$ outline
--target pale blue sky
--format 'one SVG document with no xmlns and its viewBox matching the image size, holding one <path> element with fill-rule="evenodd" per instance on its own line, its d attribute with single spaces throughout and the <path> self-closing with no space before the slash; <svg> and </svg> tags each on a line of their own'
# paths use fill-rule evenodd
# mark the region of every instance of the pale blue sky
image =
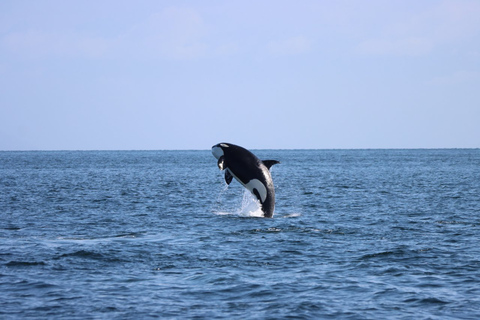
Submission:
<svg viewBox="0 0 480 320">
<path fill-rule="evenodd" d="M 118 1 L 44 1 L 2 0 L 0 4 L 0 150 L 206 149 L 223 140 L 252 148 L 480 148 L 480 0 L 431 1 L 427 0 L 373 1 Z"/>
</svg>

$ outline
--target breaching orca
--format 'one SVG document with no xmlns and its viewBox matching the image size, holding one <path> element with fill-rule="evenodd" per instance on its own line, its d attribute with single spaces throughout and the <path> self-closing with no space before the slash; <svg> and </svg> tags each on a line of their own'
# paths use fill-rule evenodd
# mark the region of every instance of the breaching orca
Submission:
<svg viewBox="0 0 480 320">
<path fill-rule="evenodd" d="M 254 154 L 242 147 L 228 143 L 220 143 L 212 147 L 212 153 L 218 161 L 218 166 L 221 170 L 225 170 L 225 180 L 228 185 L 234 178 L 253 194 L 260 201 L 261 207 L 265 217 L 271 218 L 274 214 L 275 198 L 275 190 L 269 168 L 280 161 L 272 160 L 260 160 Z"/>
</svg>

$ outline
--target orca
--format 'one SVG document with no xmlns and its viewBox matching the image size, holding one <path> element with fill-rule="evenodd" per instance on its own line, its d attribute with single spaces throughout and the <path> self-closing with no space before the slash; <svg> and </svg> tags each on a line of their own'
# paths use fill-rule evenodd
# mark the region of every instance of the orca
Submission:
<svg viewBox="0 0 480 320">
<path fill-rule="evenodd" d="M 274 160 L 259 160 L 253 153 L 242 147 L 229 143 L 220 143 L 212 146 L 212 153 L 218 161 L 217 164 L 220 170 L 225 170 L 225 180 L 228 186 L 234 178 L 247 189 L 259 200 L 264 217 L 270 218 L 273 217 L 275 204 L 275 190 L 270 171 L 269 171 L 272 166 L 281 162 Z"/>
</svg>

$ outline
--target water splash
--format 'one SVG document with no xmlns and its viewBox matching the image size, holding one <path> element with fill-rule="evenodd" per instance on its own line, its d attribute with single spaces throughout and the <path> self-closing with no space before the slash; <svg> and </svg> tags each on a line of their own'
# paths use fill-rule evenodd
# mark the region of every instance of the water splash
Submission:
<svg viewBox="0 0 480 320">
<path fill-rule="evenodd" d="M 264 217 L 264 213 L 261 209 L 261 204 L 248 190 L 244 189 L 241 203 L 239 204 L 240 208 L 236 208 L 228 209 L 222 208 L 222 203 L 229 186 L 228 185 L 224 185 L 217 198 L 217 208 L 212 211 L 217 215 L 233 215 L 243 217 Z M 281 218 L 296 218 L 302 215 L 300 212 L 286 213 L 280 213 L 276 212 L 274 216 Z"/>
<path fill-rule="evenodd" d="M 244 190 L 242 202 L 242 205 L 240 209 L 237 213 L 239 216 L 246 217 L 263 217 L 264 215 L 263 211 L 261 210 L 261 206 L 259 201 L 253 197 L 253 196 L 248 190 Z"/>
<path fill-rule="evenodd" d="M 261 210 L 261 206 L 258 200 L 254 198 L 254 197 L 248 190 L 244 189 L 243 194 L 242 201 L 240 205 L 240 208 L 236 209 L 227 210 L 218 208 L 217 210 L 214 210 L 214 213 L 218 215 L 236 215 L 242 217 L 263 217 L 264 215 L 263 211 Z M 227 184 L 220 192 L 217 198 L 217 206 L 221 207 L 220 206 L 229 186 Z"/>
</svg>

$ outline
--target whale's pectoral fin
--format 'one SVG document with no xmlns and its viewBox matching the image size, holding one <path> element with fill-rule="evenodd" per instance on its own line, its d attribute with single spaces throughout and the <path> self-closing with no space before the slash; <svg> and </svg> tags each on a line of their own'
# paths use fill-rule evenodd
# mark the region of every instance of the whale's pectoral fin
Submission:
<svg viewBox="0 0 480 320">
<path fill-rule="evenodd" d="M 225 159 L 224 156 L 220 156 L 222 157 L 219 157 L 217 164 L 220 170 L 224 170 L 226 167 Z"/>
<path fill-rule="evenodd" d="M 266 167 L 270 170 L 271 167 L 276 164 L 279 164 L 280 162 L 276 160 L 264 160 L 262 161 Z"/>
<path fill-rule="evenodd" d="M 227 184 L 228 186 L 232 181 L 233 177 L 228 170 L 225 170 L 225 181 Z"/>
</svg>

